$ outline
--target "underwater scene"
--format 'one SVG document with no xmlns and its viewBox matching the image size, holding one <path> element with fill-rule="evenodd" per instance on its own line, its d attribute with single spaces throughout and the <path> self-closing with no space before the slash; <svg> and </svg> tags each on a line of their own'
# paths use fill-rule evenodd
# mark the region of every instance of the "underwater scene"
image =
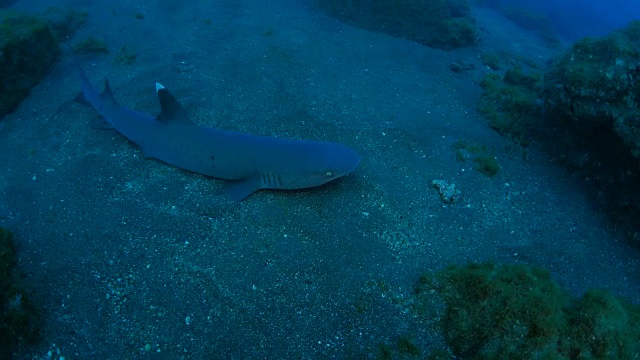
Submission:
<svg viewBox="0 0 640 360">
<path fill-rule="evenodd" d="M 640 5 L 634 0 L 271 0 L 157 0 L 0 0 L 0 359 L 592 359 L 640 359 Z"/>
</svg>

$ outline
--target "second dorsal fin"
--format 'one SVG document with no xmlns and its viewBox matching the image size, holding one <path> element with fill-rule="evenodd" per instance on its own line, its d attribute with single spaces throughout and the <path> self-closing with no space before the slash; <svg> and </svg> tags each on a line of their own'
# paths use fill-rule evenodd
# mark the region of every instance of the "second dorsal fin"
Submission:
<svg viewBox="0 0 640 360">
<path fill-rule="evenodd" d="M 185 111 L 181 105 L 177 100 L 163 85 L 156 83 L 156 89 L 161 107 L 161 113 L 157 116 L 157 120 L 166 124 L 176 123 L 187 124 L 194 124 L 189 119 Z"/>
<path fill-rule="evenodd" d="M 103 99 L 113 101 L 115 102 L 113 95 L 108 79 L 105 78 L 105 81 L 104 88 L 100 96 Z"/>
</svg>

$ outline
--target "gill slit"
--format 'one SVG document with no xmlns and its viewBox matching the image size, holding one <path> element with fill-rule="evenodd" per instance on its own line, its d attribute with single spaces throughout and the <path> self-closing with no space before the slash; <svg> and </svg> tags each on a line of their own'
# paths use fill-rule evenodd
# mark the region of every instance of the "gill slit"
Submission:
<svg viewBox="0 0 640 360">
<path fill-rule="evenodd" d="M 261 173 L 260 176 L 260 181 L 263 186 L 270 188 L 281 188 L 282 186 L 282 182 L 280 176 L 274 174 L 268 173 Z"/>
</svg>

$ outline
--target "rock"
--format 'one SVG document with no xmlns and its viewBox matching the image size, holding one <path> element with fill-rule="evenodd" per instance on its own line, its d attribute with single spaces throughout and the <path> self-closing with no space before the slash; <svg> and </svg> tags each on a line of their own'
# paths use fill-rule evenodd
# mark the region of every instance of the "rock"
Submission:
<svg viewBox="0 0 640 360">
<path fill-rule="evenodd" d="M 55 7 L 49 7 L 42 15 L 42 20 L 48 24 L 53 34 L 60 42 L 64 42 L 70 38 L 76 33 L 78 29 L 86 23 L 88 15 L 87 11 L 78 11 L 70 9 L 66 9 Z"/>
<path fill-rule="evenodd" d="M 452 71 L 456 73 L 462 73 L 467 71 L 472 70 L 475 68 L 474 64 L 462 61 L 456 61 L 451 63 L 449 67 L 451 71 Z"/>
<path fill-rule="evenodd" d="M 61 52 L 57 41 L 49 27 L 45 22 L 33 17 L 13 12 L 0 12 L 0 117 L 12 112 L 23 99 L 29 95 L 30 89 L 40 81 L 58 58 Z"/>
<path fill-rule="evenodd" d="M 432 187 L 437 190 L 439 194 L 442 201 L 448 204 L 450 204 L 456 201 L 461 192 L 457 189 L 455 184 L 447 182 L 446 180 L 433 180 L 431 184 Z"/>
<path fill-rule="evenodd" d="M 432 0 L 384 1 L 380 0 L 369 1 L 319 0 L 319 6 L 332 16 L 358 27 L 380 32 L 414 41 L 431 47 L 449 50 L 473 45 L 476 40 L 476 30 L 474 20 L 471 16 L 470 6 L 467 0 Z"/>
<path fill-rule="evenodd" d="M 545 87 L 544 92 L 547 116 L 561 125 L 569 125 L 572 132 L 604 139 L 603 132 L 611 132 L 607 135 L 617 137 L 634 157 L 640 159 L 640 124 L 637 120 L 640 116 L 638 105 L 640 101 L 640 54 L 637 50 L 640 46 L 640 20 L 631 23 L 627 28 L 617 31 L 606 37 L 597 39 L 587 38 L 580 40 L 564 53 L 545 76 Z"/>
<path fill-rule="evenodd" d="M 640 120 L 640 38 L 640 21 L 633 21 L 625 28 L 614 32 L 604 38 L 585 38 L 577 42 L 556 60 L 549 71 L 545 74 L 544 95 L 546 121 L 545 128 L 550 129 L 548 143 L 560 161 L 580 172 L 583 177 L 590 180 L 597 186 L 598 200 L 611 218 L 622 224 L 631 234 L 631 242 L 640 247 L 639 237 L 634 234 L 640 233 Z M 579 162 L 573 161 L 575 154 L 582 154 Z"/>
</svg>

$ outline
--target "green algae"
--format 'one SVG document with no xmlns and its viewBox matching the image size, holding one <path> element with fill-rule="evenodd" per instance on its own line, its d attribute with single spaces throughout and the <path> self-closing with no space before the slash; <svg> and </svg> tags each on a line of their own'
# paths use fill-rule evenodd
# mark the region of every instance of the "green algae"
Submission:
<svg viewBox="0 0 640 360">
<path fill-rule="evenodd" d="M 42 332 L 42 323 L 40 313 L 31 301 L 25 288 L 20 274 L 16 269 L 16 258 L 14 250 L 13 237 L 12 233 L 0 227 L 0 306 L 2 310 L 0 324 L 0 358 L 10 358 L 11 350 L 21 343 L 33 343 L 40 340 Z"/>
<path fill-rule="evenodd" d="M 2 11 L 0 15 L 0 95 L 0 116 L 6 115 L 15 109 L 23 99 L 29 95 L 30 89 L 44 77 L 49 69 L 58 58 L 61 52 L 57 41 L 46 22 L 31 16 L 14 12 Z"/>
<path fill-rule="evenodd" d="M 73 52 L 77 54 L 106 54 L 110 52 L 105 42 L 99 39 L 90 36 L 84 40 L 76 44 L 72 48 Z"/>
<path fill-rule="evenodd" d="M 553 280 L 549 272 L 543 269 L 520 264 L 507 264 L 499 265 L 490 262 L 478 264 L 474 263 L 462 266 L 454 265 L 434 274 L 424 274 L 417 283 L 414 293 L 418 302 L 413 310 L 422 315 L 426 308 L 419 303 L 432 304 L 431 294 L 436 293 L 444 300 L 445 310 L 440 322 L 446 343 L 455 356 L 471 359 L 631 359 L 640 352 L 640 306 L 632 304 L 605 291 L 592 289 L 580 298 L 572 297 Z"/>
<path fill-rule="evenodd" d="M 501 66 L 502 62 L 498 54 L 492 52 L 490 53 L 483 53 L 481 56 L 481 60 L 483 64 L 492 70 L 496 71 L 501 69 Z"/>
<path fill-rule="evenodd" d="M 127 46 L 126 45 L 121 48 L 119 53 L 115 56 L 112 62 L 115 64 L 116 63 L 120 63 L 126 65 L 132 65 L 137 60 L 138 56 L 138 54 L 129 50 Z"/>
<path fill-rule="evenodd" d="M 542 76 L 535 72 L 525 72 L 520 66 L 509 68 L 502 77 L 496 73 L 487 74 L 481 82 L 483 92 L 478 105 L 478 111 L 483 114 L 487 121 L 489 126 L 501 135 L 510 139 L 523 148 L 528 146 L 532 139 L 534 129 L 541 124 L 542 114 L 542 107 L 538 104 L 542 94 L 541 84 Z"/>
<path fill-rule="evenodd" d="M 43 12 L 42 16 L 42 20 L 48 24 L 53 34 L 59 42 L 64 42 L 73 37 L 79 28 L 83 26 L 87 21 L 88 15 L 88 11 L 79 11 L 71 9 L 67 9 L 56 7 L 50 7 Z"/>
<path fill-rule="evenodd" d="M 558 160 L 574 171 L 579 171 L 580 175 L 593 181 L 597 187 L 598 201 L 612 220 L 626 231 L 631 244 L 640 248 L 640 194 L 637 190 L 640 179 L 640 168 L 638 161 L 640 157 L 640 111 L 638 106 L 640 99 L 640 21 L 632 21 L 627 27 L 600 38 L 585 38 L 577 42 L 554 60 L 545 75 L 544 87 L 545 127 L 549 130 L 547 143 Z"/>
<path fill-rule="evenodd" d="M 476 42 L 477 32 L 474 20 L 471 16 L 470 6 L 466 0 L 455 1 L 451 0 L 379 0 L 369 1 L 319 0 L 317 4 L 330 15 L 350 24 L 363 28 L 388 34 L 393 36 L 405 38 L 432 47 L 450 50 L 455 48 L 471 46 Z"/>
<path fill-rule="evenodd" d="M 485 145 L 470 145 L 460 140 L 452 144 L 456 160 L 460 162 L 465 162 L 470 159 L 475 165 L 473 169 L 488 177 L 494 177 L 500 172 L 500 166 L 496 159 L 489 151 Z"/>
</svg>

